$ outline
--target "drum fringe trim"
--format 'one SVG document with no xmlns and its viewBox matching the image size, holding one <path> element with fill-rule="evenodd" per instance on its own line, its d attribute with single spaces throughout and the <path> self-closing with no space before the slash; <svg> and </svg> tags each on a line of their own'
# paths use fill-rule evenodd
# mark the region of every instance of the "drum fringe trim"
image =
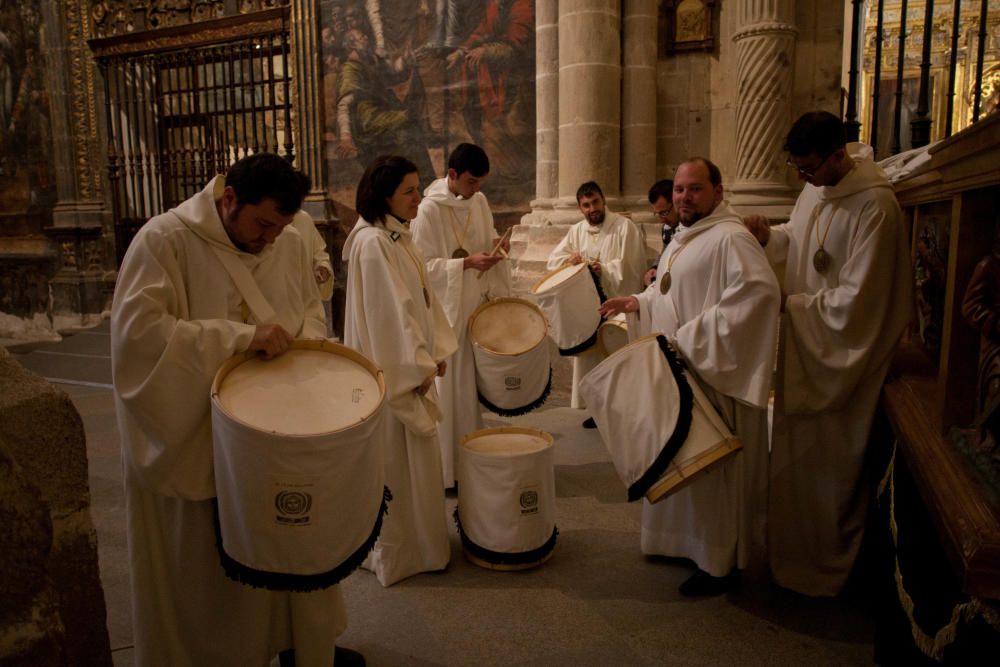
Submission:
<svg viewBox="0 0 1000 667">
<path fill-rule="evenodd" d="M 896 489 L 895 484 L 896 456 L 898 447 L 898 439 L 893 446 L 893 452 L 884 477 L 878 487 L 879 503 L 883 502 L 882 497 L 888 495 L 888 521 L 892 540 L 894 567 L 894 576 L 898 599 L 910 625 L 911 635 L 917 648 L 926 656 L 938 662 L 945 661 L 945 650 L 956 641 L 959 625 L 967 625 L 979 617 L 995 631 L 1000 633 L 1000 614 L 982 602 L 980 598 L 970 596 L 968 601 L 956 605 L 952 608 L 949 621 L 931 635 L 922 628 L 915 617 L 916 603 L 906 589 L 900 562 L 898 548 L 898 526 L 895 514 Z"/>
<path fill-rule="evenodd" d="M 592 347 L 598 341 L 598 330 L 600 325 L 607 319 L 602 314 L 598 327 L 590 337 L 577 345 L 564 349 L 560 348 L 558 353 L 562 356 L 574 356 Z M 589 273 L 593 281 L 601 304 L 607 301 L 607 296 L 602 287 L 599 276 L 588 266 Z"/>
<path fill-rule="evenodd" d="M 629 486 L 627 497 L 630 503 L 642 498 L 664 473 L 688 436 L 692 422 L 693 402 L 693 392 L 683 372 L 685 367 L 683 363 L 671 348 L 665 336 L 657 335 L 657 342 L 673 373 L 678 388 L 680 405 L 677 424 L 672 434 L 656 458 L 647 470 L 639 479 Z"/>
<path fill-rule="evenodd" d="M 380 508 L 371 533 L 364 543 L 345 560 L 336 567 L 326 572 L 309 575 L 301 575 L 273 572 L 255 569 L 238 562 L 227 554 L 223 547 L 217 500 L 213 499 L 213 517 L 217 549 L 224 572 L 229 579 L 248 586 L 276 591 L 309 592 L 328 588 L 339 583 L 359 567 L 374 547 L 381 530 L 384 517 L 388 512 L 388 504 L 393 498 L 389 487 L 383 487 L 383 494 Z"/>
<path fill-rule="evenodd" d="M 529 551 L 513 553 L 507 552 L 498 552 L 487 549 L 475 543 L 464 533 L 461 522 L 458 507 L 455 508 L 453 516 L 463 547 L 473 556 L 483 561 L 496 565 L 525 565 L 537 563 L 547 556 L 555 548 L 558 532 L 557 527 L 553 527 L 552 533 L 548 540 L 541 546 Z"/>
<path fill-rule="evenodd" d="M 545 403 L 550 393 L 552 385 L 552 376 L 553 372 L 550 366 L 549 377 L 547 383 L 539 397 L 533 401 L 521 407 L 508 409 L 497 406 L 484 397 L 482 393 L 477 390 L 477 394 L 479 401 L 486 409 L 503 417 L 514 417 L 526 414 L 536 409 Z"/>
</svg>

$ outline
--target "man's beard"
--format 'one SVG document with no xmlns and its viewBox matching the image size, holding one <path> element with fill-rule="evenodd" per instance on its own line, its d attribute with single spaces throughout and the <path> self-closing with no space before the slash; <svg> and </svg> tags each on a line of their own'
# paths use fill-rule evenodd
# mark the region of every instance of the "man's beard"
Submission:
<svg viewBox="0 0 1000 667">
<path fill-rule="evenodd" d="M 605 219 L 605 211 L 601 211 L 599 212 L 592 212 L 587 214 L 587 219 L 590 224 L 595 226 L 603 223 Z"/>
<path fill-rule="evenodd" d="M 692 226 L 697 222 L 706 217 L 708 214 L 695 211 L 687 220 L 682 216 L 680 217 L 680 221 L 683 226 L 688 227 Z"/>
</svg>

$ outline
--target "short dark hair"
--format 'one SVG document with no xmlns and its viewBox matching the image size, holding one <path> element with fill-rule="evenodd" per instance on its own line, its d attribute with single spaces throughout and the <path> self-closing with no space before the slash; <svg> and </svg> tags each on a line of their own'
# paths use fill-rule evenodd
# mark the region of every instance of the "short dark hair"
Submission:
<svg viewBox="0 0 1000 667">
<path fill-rule="evenodd" d="M 406 175 L 419 172 L 416 165 L 405 157 L 394 155 L 378 156 L 366 169 L 359 182 L 356 193 L 356 209 L 363 219 L 369 222 L 381 221 L 390 212 L 387 200 L 393 195 Z"/>
<path fill-rule="evenodd" d="M 673 182 L 671 179 L 663 179 L 656 182 L 650 189 L 648 195 L 649 204 L 655 204 L 658 199 L 665 198 L 668 202 L 672 200 Z"/>
<path fill-rule="evenodd" d="M 487 154 L 480 146 L 469 143 L 460 143 L 450 154 L 447 165 L 448 169 L 454 169 L 458 175 L 469 171 L 475 178 L 481 178 L 487 175 L 491 169 Z"/>
<path fill-rule="evenodd" d="M 603 201 L 604 196 L 600 186 L 594 181 L 588 181 L 580 185 L 576 193 L 576 199 L 578 203 L 585 196 L 591 196 L 595 194 L 600 195 Z"/>
<path fill-rule="evenodd" d="M 710 181 L 714 188 L 722 185 L 722 177 L 720 169 L 711 161 L 706 158 L 698 156 L 687 158 L 682 164 L 690 164 L 701 163 L 707 168 Z"/>
<path fill-rule="evenodd" d="M 278 211 L 285 215 L 292 215 L 300 209 L 303 200 L 311 186 L 309 177 L 295 168 L 283 157 L 270 153 L 255 153 L 239 160 L 228 169 L 225 176 L 225 185 L 233 188 L 238 205 L 256 205 L 267 197 L 276 200 Z"/>
<path fill-rule="evenodd" d="M 827 156 L 846 146 L 846 134 L 843 122 L 837 116 L 825 111 L 812 111 L 804 114 L 793 124 L 786 138 L 784 149 L 791 155 L 801 157 L 814 153 Z"/>
</svg>

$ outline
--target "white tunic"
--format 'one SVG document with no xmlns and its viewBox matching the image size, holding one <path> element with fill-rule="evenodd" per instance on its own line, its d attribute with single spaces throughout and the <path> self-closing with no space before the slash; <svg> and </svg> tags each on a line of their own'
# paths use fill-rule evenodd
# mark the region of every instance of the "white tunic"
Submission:
<svg viewBox="0 0 1000 667">
<path fill-rule="evenodd" d="M 601 265 L 601 286 L 607 298 L 632 294 L 639 291 L 642 287 L 641 280 L 646 268 L 645 241 L 643 235 L 631 220 L 612 212 L 608 212 L 602 225 L 592 225 L 585 219 L 571 226 L 566 235 L 551 252 L 547 262 L 547 269 L 552 270 L 560 267 L 575 253 L 580 255 L 587 261 L 599 260 Z M 573 378 L 571 407 L 576 408 L 584 407 L 578 392 L 579 381 L 604 358 L 603 350 L 596 345 L 573 357 Z"/>
<path fill-rule="evenodd" d="M 788 295 L 783 318 L 772 442 L 769 525 L 770 563 L 776 583 L 809 595 L 837 595 L 848 577 L 862 540 L 869 484 L 864 464 L 867 442 L 874 412 L 894 347 L 910 317 L 912 298 L 909 254 L 903 218 L 891 186 L 871 159 L 871 148 L 851 143 L 848 148 L 857 165 L 835 187 L 805 186 L 787 223 L 773 228 L 766 252 L 776 266 L 784 265 L 784 292 Z M 812 258 L 817 249 L 817 234 L 833 261 L 824 274 L 815 271 Z"/>
<path fill-rule="evenodd" d="M 632 294 L 641 290 L 641 279 L 647 265 L 644 237 L 633 221 L 609 211 L 601 225 L 591 225 L 586 219 L 572 225 L 566 235 L 551 252 L 547 264 L 549 270 L 560 268 L 573 253 L 581 255 L 587 261 L 599 260 L 601 265 L 601 285 L 608 298 Z"/>
<path fill-rule="evenodd" d="M 470 254 L 491 250 L 497 234 L 486 197 L 480 192 L 469 199 L 458 198 L 448 190 L 446 178 L 436 179 L 425 191 L 418 214 L 411 224 L 413 240 L 427 261 L 428 278 L 458 341 L 458 348 L 449 361 L 447 374 L 436 381 L 443 417 L 437 429 L 442 455 L 443 483 L 448 487 L 453 486 L 455 479 L 455 459 L 458 443 L 465 434 L 483 428 L 477 394 L 472 343 L 468 335 L 468 320 L 475 309 L 487 300 L 510 295 L 510 262 L 502 261 L 479 277 L 477 270 L 463 270 L 464 259 L 451 257 L 460 246 Z"/>
<path fill-rule="evenodd" d="M 312 269 L 325 268 L 329 273 L 327 280 L 318 284 L 321 299 L 326 302 L 331 298 L 334 285 L 333 271 L 325 240 L 316 227 L 313 219 L 306 211 L 300 210 L 294 215 L 292 224 L 302 237 L 306 244 L 309 254 L 312 258 Z"/>
<path fill-rule="evenodd" d="M 767 472 L 767 424 L 766 413 L 776 350 L 780 290 L 761 247 L 725 202 L 706 218 L 687 228 L 680 227 L 659 262 L 656 281 L 638 296 L 640 333 L 664 332 L 734 433 L 743 441 L 743 451 L 654 506 L 644 500 L 641 540 L 642 552 L 692 558 L 700 568 L 717 577 L 748 565 L 751 545 L 763 546 Z M 667 272 L 669 263 L 672 284 L 666 296 L 660 293 L 659 281 Z"/>
<path fill-rule="evenodd" d="M 310 257 L 296 230 L 287 229 L 257 256 L 239 251 L 229 241 L 215 208 L 215 179 L 200 193 L 143 226 L 131 244 L 118 275 L 111 320 L 112 351 L 115 403 L 123 451 L 136 661 L 143 665 L 267 664 L 278 651 L 294 647 L 302 664 L 321 665 L 333 660 L 334 638 L 344 630 L 346 619 L 339 587 L 311 593 L 284 593 L 253 589 L 226 578 L 216 552 L 211 498 L 215 497 L 209 391 L 218 366 L 234 353 L 247 349 L 256 330 L 252 317 L 244 319 L 241 296 L 215 254 L 215 248 L 238 258 L 247 268 L 276 313 L 279 324 L 296 337 L 323 337 L 325 330 L 322 307 L 312 274 Z"/>
<path fill-rule="evenodd" d="M 379 539 L 365 566 L 374 571 L 384 587 L 417 573 L 445 569 L 450 555 L 440 456 L 435 424 L 442 418 L 434 386 L 422 397 L 414 391 L 436 372 L 437 363 L 446 360 L 458 347 L 454 333 L 430 286 L 425 287 L 429 303 L 425 302 L 424 287 L 426 282 L 423 257 L 411 241 L 409 228 L 392 219 L 373 225 L 360 218 L 343 248 L 348 260 L 345 343 L 370 357 L 384 371 L 389 409 L 383 416 L 382 444 L 384 448 L 386 483 L 393 496 Z"/>
</svg>

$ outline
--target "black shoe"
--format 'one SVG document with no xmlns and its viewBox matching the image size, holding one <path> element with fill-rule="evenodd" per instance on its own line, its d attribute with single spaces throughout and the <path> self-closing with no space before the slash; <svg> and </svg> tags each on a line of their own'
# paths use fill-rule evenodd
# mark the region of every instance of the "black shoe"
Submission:
<svg viewBox="0 0 1000 667">
<path fill-rule="evenodd" d="M 592 417 L 588 417 L 582 424 L 583 429 L 593 429 L 597 426 L 595 421 Z"/>
<path fill-rule="evenodd" d="M 695 573 L 680 585 L 678 590 L 681 595 L 687 597 L 710 596 L 720 595 L 731 589 L 738 580 L 738 572 L 734 571 L 727 576 L 714 577 L 699 568 Z"/>
<path fill-rule="evenodd" d="M 365 659 L 361 653 L 357 651 L 340 646 L 335 646 L 335 667 L 364 667 L 366 663 Z"/>
</svg>

